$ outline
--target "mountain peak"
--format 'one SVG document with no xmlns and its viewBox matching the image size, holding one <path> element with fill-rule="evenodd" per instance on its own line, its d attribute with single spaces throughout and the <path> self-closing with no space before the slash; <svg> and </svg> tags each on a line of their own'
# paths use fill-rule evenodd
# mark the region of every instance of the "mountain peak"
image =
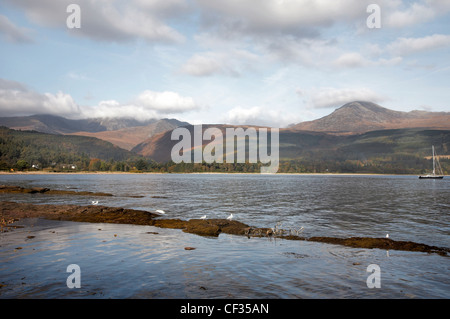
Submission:
<svg viewBox="0 0 450 319">
<path fill-rule="evenodd" d="M 302 122 L 290 128 L 292 129 L 301 130 L 342 133 L 361 133 L 376 130 L 419 127 L 426 128 L 449 129 L 449 125 L 445 121 L 450 121 L 450 113 L 441 113 L 425 112 L 417 113 L 396 111 L 388 109 L 372 102 L 364 101 L 353 101 L 343 105 L 330 114 L 314 121 Z"/>
<path fill-rule="evenodd" d="M 336 110 L 342 109 L 363 110 L 367 110 L 375 112 L 377 112 L 389 110 L 379 105 L 372 102 L 366 101 L 354 101 L 345 104 Z"/>
</svg>

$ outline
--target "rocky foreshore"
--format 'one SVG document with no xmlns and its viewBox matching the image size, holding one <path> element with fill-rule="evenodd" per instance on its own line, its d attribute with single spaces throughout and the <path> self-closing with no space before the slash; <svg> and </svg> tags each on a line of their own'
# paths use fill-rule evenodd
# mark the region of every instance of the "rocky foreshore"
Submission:
<svg viewBox="0 0 450 319">
<path fill-rule="evenodd" d="M 70 190 L 53 190 L 48 188 L 42 187 L 36 187 L 26 188 L 18 186 L 0 185 L 0 193 L 8 193 L 15 194 L 19 193 L 30 194 L 37 194 L 62 195 L 75 195 L 106 196 L 113 196 L 113 194 L 106 193 L 100 192 L 78 191 Z"/>
<path fill-rule="evenodd" d="M 2 231 L 9 230 L 12 223 L 24 218 L 42 218 L 54 220 L 59 220 L 83 222 L 147 225 L 163 228 L 181 229 L 185 232 L 205 236 L 218 236 L 222 233 L 252 237 L 275 237 L 287 240 L 299 240 L 341 245 L 357 248 L 396 250 L 436 253 L 444 256 L 448 256 L 450 249 L 445 247 L 439 247 L 407 241 L 397 241 L 387 238 L 354 237 L 346 238 L 324 237 L 303 237 L 293 234 L 275 231 L 271 228 L 261 228 L 253 227 L 238 221 L 223 219 L 192 219 L 188 220 L 174 219 L 166 219 L 157 214 L 146 211 L 96 205 L 83 206 L 73 205 L 56 205 L 46 204 L 42 205 L 2 201 L 0 205 L 0 224 Z"/>
</svg>

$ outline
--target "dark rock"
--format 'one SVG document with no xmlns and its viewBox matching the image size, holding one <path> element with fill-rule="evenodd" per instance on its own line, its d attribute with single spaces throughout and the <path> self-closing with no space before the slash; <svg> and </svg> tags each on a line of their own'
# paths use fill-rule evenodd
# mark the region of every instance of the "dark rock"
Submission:
<svg viewBox="0 0 450 319">
<path fill-rule="evenodd" d="M 27 218 L 38 217 L 56 220 L 65 220 L 83 222 L 106 223 L 148 225 L 164 228 L 181 229 L 186 232 L 204 236 L 217 236 L 221 233 L 261 237 L 275 236 L 270 228 L 256 228 L 237 221 L 222 219 L 192 219 L 187 221 L 178 219 L 160 219 L 159 215 L 145 211 L 104 206 L 50 205 L 40 205 L 24 203 L 8 202 L 0 202 L 0 220 L 15 220 L 19 218 Z M 313 237 L 307 238 L 291 235 L 277 237 L 288 240 L 302 240 L 347 246 L 357 248 L 414 251 L 440 254 L 445 257 L 450 253 L 450 249 L 445 247 L 439 247 L 407 241 L 395 241 L 389 238 L 352 237 L 346 238 L 324 237 Z"/>
<path fill-rule="evenodd" d="M 0 193 L 23 193 L 34 194 L 38 193 L 42 194 L 61 195 L 75 195 L 98 196 L 113 196 L 112 194 L 100 192 L 96 192 L 80 191 L 80 192 L 68 190 L 52 190 L 48 188 L 39 187 L 25 188 L 18 186 L 0 185 Z"/>
</svg>

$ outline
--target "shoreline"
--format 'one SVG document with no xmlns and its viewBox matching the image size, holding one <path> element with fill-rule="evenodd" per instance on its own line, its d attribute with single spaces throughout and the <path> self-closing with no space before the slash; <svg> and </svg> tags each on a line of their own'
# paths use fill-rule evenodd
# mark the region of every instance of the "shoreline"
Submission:
<svg viewBox="0 0 450 319">
<path fill-rule="evenodd" d="M 12 172 L 4 171 L 0 171 L 0 175 L 255 175 L 274 176 L 278 175 L 289 176 L 360 176 L 413 176 L 417 177 L 421 174 L 392 174 L 370 173 L 277 173 L 273 174 L 251 173 L 247 172 L 243 173 L 235 172 L 176 172 L 172 173 L 164 172 L 135 172 L 105 171 L 107 172 L 99 171 L 95 171 L 59 172 L 31 171 L 18 171 Z"/>
</svg>

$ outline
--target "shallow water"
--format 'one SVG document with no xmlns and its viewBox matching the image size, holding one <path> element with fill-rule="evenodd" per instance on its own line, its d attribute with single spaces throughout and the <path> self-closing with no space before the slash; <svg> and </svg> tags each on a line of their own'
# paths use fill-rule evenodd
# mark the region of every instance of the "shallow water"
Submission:
<svg viewBox="0 0 450 319">
<path fill-rule="evenodd" d="M 449 258 L 437 255 L 411 252 L 359 249 L 318 243 L 243 237 L 223 234 L 216 238 L 206 238 L 176 230 L 142 226 L 61 222 L 32 219 L 17 222 L 27 227 L 0 234 L 0 284 L 0 298 L 281 298 L 450 298 Z M 93 198 L 86 196 L 54 196 L 38 194 L 1 194 L 0 199 L 39 203 L 70 203 L 86 205 L 92 200 L 99 200 L 100 204 L 149 210 L 164 209 L 168 218 L 197 218 L 205 214 L 210 218 L 224 218 L 232 212 L 236 220 L 259 227 L 272 227 L 279 221 L 283 228 L 304 226 L 304 236 L 361 236 L 384 237 L 387 232 L 394 240 L 409 240 L 434 245 L 450 247 L 450 228 L 449 211 L 450 185 L 448 179 L 437 181 L 421 180 L 413 176 L 368 176 L 256 175 L 183 175 L 132 175 L 1 175 L 1 184 L 48 187 L 52 189 L 73 189 L 114 193 L 115 197 Z M 69 289 L 66 284 L 68 264 L 78 264 L 81 269 L 81 289 Z M 367 267 L 375 263 L 381 268 L 381 288 L 368 288 L 366 282 L 368 276 Z M 144 198 L 130 198 L 129 195 L 142 195 Z M 183 250 L 187 246 L 195 247 L 195 250 Z"/>
</svg>

